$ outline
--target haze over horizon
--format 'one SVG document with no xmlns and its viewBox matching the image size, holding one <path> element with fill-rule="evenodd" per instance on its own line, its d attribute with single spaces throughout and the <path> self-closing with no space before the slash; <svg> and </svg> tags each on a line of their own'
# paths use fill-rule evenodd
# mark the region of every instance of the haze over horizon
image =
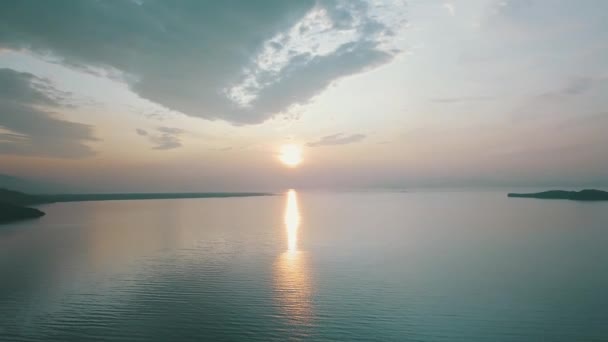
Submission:
<svg viewBox="0 0 608 342">
<path fill-rule="evenodd" d="M 608 186 L 608 103 L 608 46 L 606 42 L 608 2 L 597 0 L 446 0 L 378 1 L 356 0 L 174 1 L 143 0 L 121 1 L 1 1 L 0 5 L 0 174 L 77 190 L 122 192 L 278 190 L 288 188 L 306 188 L 546 186 Z M 278 160 L 284 145 L 298 146 L 296 167 L 287 167 Z"/>
</svg>

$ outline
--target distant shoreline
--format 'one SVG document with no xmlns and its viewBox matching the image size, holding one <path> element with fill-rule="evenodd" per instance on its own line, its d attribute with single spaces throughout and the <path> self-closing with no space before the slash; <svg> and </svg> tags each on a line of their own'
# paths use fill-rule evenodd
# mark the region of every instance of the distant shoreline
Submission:
<svg viewBox="0 0 608 342">
<path fill-rule="evenodd" d="M 277 195 L 273 193 L 255 192 L 208 192 L 186 193 L 121 193 L 99 194 L 55 194 L 33 195 L 4 189 L 0 189 L 0 224 L 27 219 L 43 217 L 45 213 L 35 208 L 29 208 L 32 206 L 55 203 L 72 202 L 104 201 L 121 200 L 144 200 L 167 199 L 219 198 L 242 197 L 272 196 Z"/>
<path fill-rule="evenodd" d="M 241 197 L 274 196 L 274 193 L 252 192 L 203 192 L 199 193 L 122 193 L 100 194 L 62 194 L 40 195 L 32 195 L 42 201 L 35 204 L 66 202 L 97 201 L 122 200 L 142 200 L 165 199 L 183 199 L 206 198 L 218 198 Z"/>
</svg>

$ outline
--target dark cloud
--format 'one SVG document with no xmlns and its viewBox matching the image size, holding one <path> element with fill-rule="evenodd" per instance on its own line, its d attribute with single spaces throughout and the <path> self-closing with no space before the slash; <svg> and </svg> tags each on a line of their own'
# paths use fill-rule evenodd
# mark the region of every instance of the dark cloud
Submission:
<svg viewBox="0 0 608 342">
<path fill-rule="evenodd" d="M 0 71 L 0 154 L 27 155 L 66 158 L 80 158 L 93 155 L 93 150 L 84 143 L 97 140 L 93 137 L 91 127 L 83 124 L 71 122 L 61 119 L 57 111 L 66 107 L 66 98 L 69 94 L 57 90 L 47 80 L 39 78 L 31 74 L 4 68 Z"/>
<path fill-rule="evenodd" d="M 304 103 L 324 90 L 333 81 L 345 75 L 355 74 L 388 62 L 392 59 L 392 55 L 374 48 L 375 43 L 369 42 L 342 45 L 335 53 L 325 56 L 320 56 L 309 59 L 303 57 L 300 61 L 296 60 L 284 70 L 282 78 L 276 83 L 266 88 L 261 92 L 259 100 L 254 104 L 265 113 L 276 113 L 295 103 Z"/>
<path fill-rule="evenodd" d="M 221 119 L 237 124 L 260 123 L 295 104 L 306 102 L 323 90 L 334 80 L 389 62 L 397 51 L 382 48 L 385 38 L 393 34 L 392 29 L 373 16 L 368 2 L 360 0 L 310 0 L 292 1 L 276 0 L 254 1 L 249 0 L 221 1 L 166 1 L 156 0 L 136 1 L 58 0 L 54 1 L 8 0 L 0 3 L 0 48 L 25 49 L 44 55 L 53 55 L 66 64 L 86 70 L 98 68 L 121 71 L 134 92 L 171 110 L 212 120 Z M 291 40 L 285 33 L 297 22 L 313 9 L 324 9 L 333 23 L 333 31 L 349 30 L 358 32 L 356 40 L 346 43 L 329 53 L 321 55 L 309 55 L 299 52 L 277 71 L 255 70 L 255 86 L 244 84 L 242 89 L 255 94 L 255 98 L 247 106 L 237 102 L 227 94 L 227 89 L 244 82 L 244 72 L 249 69 L 266 44 L 275 50 L 284 49 Z M 268 40 L 282 34 L 283 38 L 276 42 Z M 302 33 L 311 30 L 302 27 Z"/>
<path fill-rule="evenodd" d="M 24 103 L 35 106 L 60 107 L 66 101 L 66 97 L 71 94 L 56 90 L 48 80 L 37 77 L 29 73 L 15 71 L 11 69 L 4 68 L 0 70 L 0 89 L 3 89 L 0 93 L 0 102 Z"/>
<path fill-rule="evenodd" d="M 316 141 L 305 144 L 310 147 L 330 146 L 337 145 L 341 145 L 359 142 L 365 139 L 367 135 L 361 134 L 344 135 L 341 133 L 336 134 L 323 137 Z"/>
<path fill-rule="evenodd" d="M 146 130 L 138 128 L 136 131 L 138 135 L 147 137 L 147 138 L 153 145 L 152 149 L 161 150 L 166 150 L 178 148 L 183 146 L 181 142 L 181 135 L 185 133 L 183 129 L 162 126 L 157 128 L 157 132 L 151 133 Z"/>
</svg>

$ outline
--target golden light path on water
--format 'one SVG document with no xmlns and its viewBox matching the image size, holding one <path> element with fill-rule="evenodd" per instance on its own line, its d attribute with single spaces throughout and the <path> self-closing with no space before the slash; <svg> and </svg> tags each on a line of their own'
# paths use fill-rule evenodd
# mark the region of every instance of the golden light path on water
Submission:
<svg viewBox="0 0 608 342">
<path fill-rule="evenodd" d="M 274 279 L 276 298 L 281 310 L 286 316 L 292 325 L 293 328 L 310 326 L 313 316 L 311 301 L 312 291 L 307 254 L 298 249 L 298 235 L 301 222 L 300 211 L 298 205 L 296 190 L 288 190 L 286 198 L 286 203 L 284 215 L 284 223 L 286 232 L 287 246 L 287 250 L 280 255 L 274 265 L 275 275 Z"/>
<path fill-rule="evenodd" d="M 298 234 L 298 229 L 300 225 L 300 214 L 298 206 L 297 197 L 296 191 L 292 189 L 288 191 L 287 196 L 287 201 L 286 205 L 284 221 L 287 232 L 287 244 L 288 250 L 293 252 L 297 251 Z"/>
</svg>

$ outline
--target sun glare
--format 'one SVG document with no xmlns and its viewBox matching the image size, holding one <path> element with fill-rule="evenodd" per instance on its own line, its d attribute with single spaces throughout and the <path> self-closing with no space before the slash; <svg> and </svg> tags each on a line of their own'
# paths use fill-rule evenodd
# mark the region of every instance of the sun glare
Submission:
<svg viewBox="0 0 608 342">
<path fill-rule="evenodd" d="M 295 167 L 299 165 L 302 161 L 302 150 L 300 146 L 293 144 L 288 144 L 282 146 L 280 150 L 279 159 L 282 163 L 289 167 Z"/>
</svg>

